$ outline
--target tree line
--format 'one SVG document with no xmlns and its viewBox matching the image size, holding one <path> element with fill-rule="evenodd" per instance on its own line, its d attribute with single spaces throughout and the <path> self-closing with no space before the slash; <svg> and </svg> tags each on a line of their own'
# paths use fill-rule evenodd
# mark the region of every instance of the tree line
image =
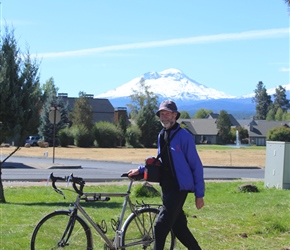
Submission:
<svg viewBox="0 0 290 250">
<path fill-rule="evenodd" d="M 256 104 L 256 119 L 262 120 L 275 121 L 289 121 L 290 119 L 290 114 L 288 111 L 290 107 L 290 102 L 288 98 L 287 100 L 286 89 L 284 88 L 280 85 L 276 88 L 273 97 L 273 101 L 271 97 L 267 92 L 266 86 L 264 85 L 262 81 L 259 81 L 255 90 L 255 95 L 253 98 L 253 102 L 257 103 Z"/>
</svg>

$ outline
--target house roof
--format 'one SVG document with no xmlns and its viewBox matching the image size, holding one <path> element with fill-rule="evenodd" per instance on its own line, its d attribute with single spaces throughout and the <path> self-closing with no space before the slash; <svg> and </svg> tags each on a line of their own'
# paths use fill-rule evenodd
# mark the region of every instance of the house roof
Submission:
<svg viewBox="0 0 290 250">
<path fill-rule="evenodd" d="M 101 99 L 95 98 L 97 99 L 92 98 L 88 98 L 89 102 L 90 106 L 91 105 L 93 113 L 114 113 L 114 108 L 108 99 Z M 68 101 L 68 109 L 71 110 L 73 109 L 75 102 L 77 99 L 78 98 L 68 97 L 62 97 L 65 98 L 63 99 Z"/>
<path fill-rule="evenodd" d="M 218 131 L 216 124 L 216 119 L 179 119 L 179 123 L 182 123 L 186 125 L 191 132 L 195 135 L 217 135 Z"/>
<path fill-rule="evenodd" d="M 101 99 L 97 98 L 95 99 L 94 100 L 93 95 L 86 95 L 87 98 L 92 109 L 93 122 L 106 121 L 114 123 L 114 116 L 115 110 L 114 108 L 108 99 Z M 75 103 L 78 98 L 70 97 L 68 97 L 66 93 L 61 93 L 58 97 L 63 99 L 63 101 L 68 103 L 68 111 L 72 111 L 74 107 Z"/>
<path fill-rule="evenodd" d="M 239 126 L 239 124 L 237 120 L 232 116 L 234 115 L 228 114 L 229 120 L 230 118 L 231 126 Z M 206 118 L 208 119 L 212 119 L 217 120 L 219 116 L 219 114 L 215 113 L 210 113 L 212 114 L 208 114 Z"/>
<path fill-rule="evenodd" d="M 290 122 L 280 121 L 276 121 L 258 120 L 254 120 L 251 119 L 247 120 L 238 120 L 242 127 L 248 128 L 249 133 L 249 137 L 266 137 L 269 130 L 275 127 L 283 126 L 288 125 L 286 126 L 290 126 Z"/>
</svg>

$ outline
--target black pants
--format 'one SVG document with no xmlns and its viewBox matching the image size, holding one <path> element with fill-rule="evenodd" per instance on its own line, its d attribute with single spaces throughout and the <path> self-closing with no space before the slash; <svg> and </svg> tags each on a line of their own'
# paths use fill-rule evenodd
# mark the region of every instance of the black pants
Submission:
<svg viewBox="0 0 290 250">
<path fill-rule="evenodd" d="M 162 196 L 163 206 L 161 209 L 154 227 L 155 229 L 155 241 L 154 250 L 164 250 L 165 240 L 171 228 L 177 238 L 187 249 L 192 250 L 201 250 L 196 240 L 190 231 L 187 225 L 187 221 L 186 217 L 182 208 L 186 199 L 188 192 L 186 191 L 181 191 L 174 189 L 167 189 L 162 191 Z"/>
</svg>

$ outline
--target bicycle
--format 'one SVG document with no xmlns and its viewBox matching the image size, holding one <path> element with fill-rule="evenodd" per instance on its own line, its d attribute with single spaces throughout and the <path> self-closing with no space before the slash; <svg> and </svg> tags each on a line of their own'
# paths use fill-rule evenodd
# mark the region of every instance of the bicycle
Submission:
<svg viewBox="0 0 290 250">
<path fill-rule="evenodd" d="M 52 186 L 57 193 L 64 195 L 62 191 L 56 187 L 56 181 L 63 181 L 72 182 L 72 186 L 77 195 L 76 199 L 69 210 L 57 210 L 49 214 L 42 218 L 35 228 L 32 235 L 30 244 L 31 250 L 50 249 L 57 249 L 68 248 L 76 250 L 79 249 L 85 249 L 89 250 L 93 249 L 93 239 L 90 224 L 95 231 L 104 241 L 104 250 L 128 249 L 153 249 L 154 241 L 154 222 L 159 212 L 160 205 L 141 203 L 133 204 L 130 198 L 131 187 L 134 181 L 140 180 L 144 177 L 139 175 L 131 177 L 128 177 L 128 174 L 124 174 L 120 177 L 127 177 L 130 179 L 126 193 L 102 193 L 82 192 L 86 182 L 82 178 L 71 175 L 67 177 L 55 177 L 52 172 L 49 178 L 52 182 Z M 109 239 L 106 234 L 107 228 L 105 221 L 103 219 L 101 225 L 96 223 L 92 217 L 87 213 L 81 203 L 81 201 L 88 202 L 109 201 L 111 197 L 124 197 L 121 213 L 117 221 L 111 219 L 111 224 L 116 234 L 113 239 Z M 167 237 L 165 249 L 174 249 L 175 239 L 173 232 L 170 232 Z M 128 205 L 131 212 L 124 222 L 125 212 Z"/>
</svg>

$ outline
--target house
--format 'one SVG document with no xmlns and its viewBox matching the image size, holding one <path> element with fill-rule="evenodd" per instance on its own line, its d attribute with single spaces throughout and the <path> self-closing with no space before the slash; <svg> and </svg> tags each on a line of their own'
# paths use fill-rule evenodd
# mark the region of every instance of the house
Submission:
<svg viewBox="0 0 290 250">
<path fill-rule="evenodd" d="M 180 119 L 179 122 L 187 127 L 187 128 L 195 137 L 195 143 L 198 144 L 217 144 L 218 142 L 218 130 L 216 124 L 216 119 Z"/>
<path fill-rule="evenodd" d="M 129 122 L 127 112 L 127 108 L 125 107 L 115 107 L 114 114 L 114 124 L 118 125 L 121 118 L 121 116 L 124 121 L 125 121 L 125 122 L 127 126 Z"/>
<path fill-rule="evenodd" d="M 269 130 L 275 127 L 284 126 L 290 126 L 290 122 L 277 121 L 273 121 L 259 120 L 250 119 L 248 120 L 238 120 L 239 123 L 241 127 L 243 127 L 247 129 L 249 134 L 249 144 L 253 145 L 262 146 L 266 146 L 266 141 L 267 135 Z"/>
<path fill-rule="evenodd" d="M 203 143 L 208 144 L 219 144 L 219 139 L 217 125 L 218 114 L 209 114 L 206 118 L 202 119 L 179 119 L 179 123 L 184 125 L 195 137 L 195 144 L 201 144 Z M 248 130 L 249 138 L 249 144 L 252 145 L 262 146 L 266 146 L 267 135 L 269 130 L 275 127 L 284 126 L 290 126 L 290 122 L 273 121 L 259 120 L 250 119 L 236 120 L 233 116 L 229 114 L 230 121 L 232 127 L 242 127 Z"/>
<path fill-rule="evenodd" d="M 202 119 L 180 119 L 179 121 L 180 123 L 185 125 L 190 132 L 195 136 L 195 140 L 196 144 L 218 144 L 220 143 L 220 139 L 218 135 L 217 121 L 219 114 L 213 113 L 209 114 L 208 114 L 206 118 Z M 238 121 L 230 114 L 228 114 L 231 123 L 231 127 L 238 127 L 240 126 Z"/>
<path fill-rule="evenodd" d="M 93 121 L 94 123 L 102 121 L 111 122 L 109 123 L 114 123 L 115 110 L 114 108 L 108 99 L 102 99 L 96 98 L 95 99 L 93 95 L 86 95 L 92 108 L 93 116 Z M 73 110 L 75 102 L 78 98 L 70 97 L 69 98 L 67 93 L 59 93 L 58 96 L 59 97 L 63 98 L 63 100 L 68 102 L 68 110 L 71 111 Z"/>
</svg>

